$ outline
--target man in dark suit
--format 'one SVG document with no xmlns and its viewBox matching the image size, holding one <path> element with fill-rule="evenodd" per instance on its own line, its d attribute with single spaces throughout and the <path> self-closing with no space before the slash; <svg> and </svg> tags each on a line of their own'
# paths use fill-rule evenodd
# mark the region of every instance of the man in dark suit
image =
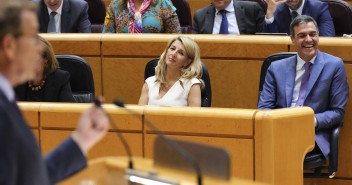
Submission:
<svg viewBox="0 0 352 185">
<path fill-rule="evenodd" d="M 290 36 L 290 24 L 293 19 L 299 15 L 308 15 L 312 17 L 317 23 L 319 30 L 319 36 L 327 36 L 331 37 L 335 36 L 335 31 L 333 22 L 327 4 L 323 2 L 315 0 L 268 0 L 268 7 L 263 25 L 263 32 L 274 33 L 286 33 Z"/>
<path fill-rule="evenodd" d="M 91 33 L 91 24 L 88 18 L 88 3 L 83 0 L 32 0 L 39 4 L 38 18 L 40 25 L 40 33 Z"/>
<path fill-rule="evenodd" d="M 36 140 L 31 130 L 24 119 L 21 112 L 16 104 L 13 87 L 29 80 L 33 79 L 40 67 L 40 60 L 43 50 L 43 45 L 38 39 L 37 33 L 39 27 L 36 15 L 36 6 L 32 2 L 25 0 L 0 0 L 0 77 L 0 185 L 44 185 L 55 184 L 61 180 L 68 177 L 86 166 L 86 160 L 85 156 L 90 148 L 106 134 L 109 125 L 108 118 L 100 108 L 93 106 L 83 113 L 77 127 L 76 131 L 55 149 L 43 158 Z"/>
<path fill-rule="evenodd" d="M 348 99 L 349 91 L 349 86 L 347 80 L 344 64 L 340 58 L 318 51 L 319 36 L 319 32 L 317 24 L 312 17 L 303 15 L 295 18 L 291 24 L 291 37 L 292 43 L 297 47 L 297 55 L 292 57 L 273 62 L 269 67 L 265 80 L 262 93 L 261 93 L 258 105 L 258 109 L 271 109 L 300 106 L 309 106 L 314 110 L 315 116 L 315 137 L 317 146 L 314 150 L 322 153 L 328 159 L 330 151 L 330 141 L 331 128 L 343 120 L 345 108 Z"/>
<path fill-rule="evenodd" d="M 211 4 L 203 8 L 196 11 L 193 18 L 193 29 L 192 33 L 199 34 L 232 34 L 236 35 L 243 34 L 254 34 L 257 32 L 261 32 L 262 28 L 262 24 L 264 19 L 264 12 L 258 3 L 254 2 L 245 1 L 225 0 L 212 0 Z"/>
</svg>

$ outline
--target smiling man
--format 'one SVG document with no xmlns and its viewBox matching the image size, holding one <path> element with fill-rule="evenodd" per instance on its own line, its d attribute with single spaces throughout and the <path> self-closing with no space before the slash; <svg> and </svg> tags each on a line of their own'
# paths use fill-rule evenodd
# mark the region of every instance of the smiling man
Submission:
<svg viewBox="0 0 352 185">
<path fill-rule="evenodd" d="M 327 36 L 331 37 L 335 36 L 335 31 L 333 22 L 326 3 L 320 1 L 314 0 L 268 0 L 268 6 L 263 27 L 263 32 L 270 33 L 286 33 L 290 36 L 290 24 L 293 19 L 299 15 L 308 15 L 312 17 L 316 21 L 319 28 L 319 36 Z"/>
<path fill-rule="evenodd" d="M 40 32 L 43 33 L 91 33 L 91 24 L 88 18 L 88 4 L 83 0 L 32 0 L 37 3 L 40 7 L 38 11 L 38 18 L 40 25 Z"/>
<path fill-rule="evenodd" d="M 349 86 L 347 81 L 345 69 L 343 61 L 340 58 L 318 51 L 319 35 L 319 31 L 316 23 L 312 17 L 303 15 L 294 19 L 290 26 L 292 43 L 297 47 L 297 55 L 292 57 L 273 62 L 268 69 L 263 88 L 258 104 L 258 109 L 273 109 L 300 106 L 309 106 L 314 110 L 315 116 L 315 132 L 316 146 L 313 152 L 321 152 L 328 160 L 330 151 L 330 141 L 331 128 L 343 120 L 345 108 L 348 99 L 349 91 Z"/>
<path fill-rule="evenodd" d="M 193 28 L 192 33 L 199 34 L 231 34 L 235 35 L 244 34 L 254 34 L 257 32 L 261 32 L 263 24 L 264 16 L 264 12 L 258 3 L 254 2 L 247 1 L 225 0 L 212 0 L 210 5 L 196 11 L 193 18 Z"/>
</svg>

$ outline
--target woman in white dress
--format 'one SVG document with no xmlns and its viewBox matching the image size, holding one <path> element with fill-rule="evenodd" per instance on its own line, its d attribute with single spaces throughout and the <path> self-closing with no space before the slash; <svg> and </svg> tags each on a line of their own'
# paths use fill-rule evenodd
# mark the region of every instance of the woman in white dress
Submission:
<svg viewBox="0 0 352 185">
<path fill-rule="evenodd" d="M 202 68 L 200 60 L 200 51 L 198 46 L 191 38 L 184 36 L 177 36 L 169 41 L 167 46 L 161 56 L 157 66 L 155 69 L 155 75 L 146 79 L 142 89 L 141 95 L 139 100 L 139 104 L 144 105 L 153 105 L 176 106 L 184 106 L 201 107 L 201 89 L 204 88 L 204 83 L 201 79 L 202 73 Z"/>
</svg>

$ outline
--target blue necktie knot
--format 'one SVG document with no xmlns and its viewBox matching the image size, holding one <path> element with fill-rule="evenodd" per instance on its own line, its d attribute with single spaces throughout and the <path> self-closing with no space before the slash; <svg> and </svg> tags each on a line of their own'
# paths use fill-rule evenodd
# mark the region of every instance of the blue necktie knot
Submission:
<svg viewBox="0 0 352 185">
<path fill-rule="evenodd" d="M 219 34 L 229 34 L 228 29 L 228 22 L 226 14 L 228 12 L 225 10 L 221 10 L 219 11 L 222 15 L 222 20 L 221 22 Z"/>
</svg>

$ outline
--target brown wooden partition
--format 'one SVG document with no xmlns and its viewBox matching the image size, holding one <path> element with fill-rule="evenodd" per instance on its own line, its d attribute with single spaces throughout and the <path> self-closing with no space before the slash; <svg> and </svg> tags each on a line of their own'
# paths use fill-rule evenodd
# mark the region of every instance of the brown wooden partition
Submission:
<svg viewBox="0 0 352 185">
<path fill-rule="evenodd" d="M 22 102 L 20 108 L 27 122 L 34 134 L 37 139 L 39 144 L 40 144 L 39 135 L 40 122 L 39 121 L 39 110 L 40 104 L 36 103 L 26 103 Z"/>
<path fill-rule="evenodd" d="M 191 108 L 170 108 L 148 107 L 144 111 L 145 118 L 152 122 L 157 127 L 166 134 L 176 138 L 213 145 L 220 146 L 228 149 L 231 157 L 231 175 L 234 176 L 247 179 L 253 179 L 254 175 L 253 164 L 254 164 L 253 157 L 254 152 L 253 149 L 254 145 L 253 140 L 253 120 L 256 110 L 225 109 Z M 145 139 L 145 157 L 152 158 L 154 145 L 155 132 L 145 125 L 146 134 Z"/>
<path fill-rule="evenodd" d="M 153 155 L 153 144 L 156 134 L 145 124 L 145 120 L 149 120 L 157 127 L 167 135 L 176 138 L 223 147 L 229 150 L 231 161 L 231 173 L 233 177 L 279 185 L 284 184 L 291 185 L 303 185 L 303 160 L 306 153 L 314 147 L 314 115 L 312 110 L 306 107 L 283 109 L 268 111 L 249 109 L 212 108 L 168 107 L 138 106 L 126 106 L 137 113 L 137 118 L 128 112 L 113 105 L 104 105 L 104 107 L 118 126 L 125 137 L 131 149 L 133 156 L 143 156 L 151 159 Z M 92 105 L 90 104 L 54 103 L 41 103 L 31 106 L 25 103 L 19 103 L 22 109 L 29 118 L 33 106 L 39 107 L 40 141 L 43 155 L 55 147 L 74 131 L 81 113 Z M 93 148 L 88 155 L 89 159 L 108 156 L 126 156 L 125 151 L 117 137 L 114 129 L 110 129 L 106 137 Z"/>
<path fill-rule="evenodd" d="M 226 107 L 255 108 L 256 104 L 258 91 L 260 70 L 262 62 L 265 58 L 273 53 L 288 51 L 289 38 L 280 36 L 276 37 L 260 36 L 256 37 L 248 36 L 214 35 L 187 35 L 196 41 L 200 48 L 202 61 L 208 66 L 213 92 L 212 99 L 212 106 L 217 107 Z M 117 98 L 123 99 L 127 103 L 136 104 L 139 98 L 142 86 L 144 82 L 144 72 L 145 64 L 152 59 L 159 57 L 164 50 L 169 40 L 177 35 L 169 34 L 149 34 L 141 35 L 119 34 L 106 34 L 102 36 L 102 45 L 103 63 L 102 67 L 103 73 L 103 93 L 107 103 Z"/>
<path fill-rule="evenodd" d="M 40 117 L 41 129 L 40 138 L 42 151 L 44 155 L 49 151 L 54 148 L 72 133 L 76 127 L 82 112 L 91 106 L 91 104 L 67 104 L 64 103 L 60 104 L 44 104 L 40 105 Z M 136 111 L 140 118 L 137 118 L 131 115 L 123 109 L 117 109 L 115 105 L 105 106 L 104 107 L 111 116 L 112 120 L 118 124 L 118 128 L 120 129 L 131 149 L 132 154 L 135 156 L 143 156 L 142 137 L 142 120 L 141 118 L 143 107 L 135 106 L 131 108 Z M 103 140 L 94 147 L 93 147 L 88 156 L 90 159 L 103 156 L 117 156 L 121 155 L 123 156 L 127 155 L 124 149 L 123 149 L 121 141 L 117 138 L 116 131 L 111 127 L 111 129 Z"/>
<path fill-rule="evenodd" d="M 263 111 L 244 109 L 202 108 L 179 108 L 147 107 L 144 112 L 144 117 L 155 124 L 158 128 L 166 134 L 174 138 L 197 142 L 224 147 L 229 151 L 231 158 L 231 175 L 237 177 L 247 179 L 255 179 L 255 181 L 273 184 L 280 184 L 291 185 L 303 184 L 303 160 L 307 152 L 313 149 L 314 145 L 314 112 L 309 108 L 298 108 L 284 109 L 269 111 Z M 154 131 L 145 125 L 145 157 L 153 157 L 153 142 L 156 136 Z"/>
<path fill-rule="evenodd" d="M 101 60 L 101 34 L 39 34 L 48 40 L 52 44 L 54 51 L 56 55 L 77 55 L 85 59 L 89 64 L 92 70 L 95 87 L 95 92 L 96 96 L 102 96 L 102 80 L 101 75 L 102 77 Z"/>
</svg>

